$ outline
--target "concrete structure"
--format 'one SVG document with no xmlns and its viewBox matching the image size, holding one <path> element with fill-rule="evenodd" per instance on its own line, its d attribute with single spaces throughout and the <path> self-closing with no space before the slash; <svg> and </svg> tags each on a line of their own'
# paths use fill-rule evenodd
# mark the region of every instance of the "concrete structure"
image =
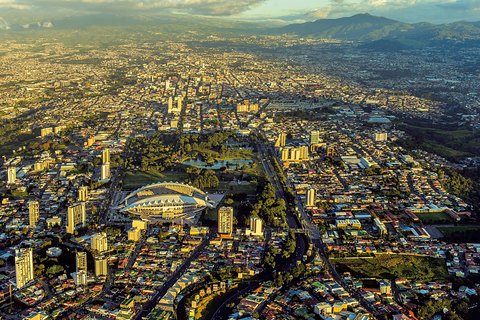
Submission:
<svg viewBox="0 0 480 320">
<path fill-rule="evenodd" d="M 8 167 L 7 170 L 7 183 L 10 184 L 15 184 L 16 182 L 16 167 Z"/>
<path fill-rule="evenodd" d="M 29 214 L 29 227 L 31 228 L 35 228 L 39 219 L 40 213 L 40 206 L 38 201 L 30 201 L 28 202 Z"/>
<path fill-rule="evenodd" d="M 309 188 L 307 192 L 307 197 L 306 206 L 309 207 L 314 207 L 316 202 L 316 192 L 314 188 Z"/>
<path fill-rule="evenodd" d="M 109 275 L 108 274 L 108 269 L 107 258 L 105 257 L 95 257 L 95 275 L 96 277 Z"/>
<path fill-rule="evenodd" d="M 310 144 L 312 145 L 320 143 L 320 132 L 318 131 L 312 131 L 310 134 Z"/>
<path fill-rule="evenodd" d="M 34 279 L 33 253 L 32 248 L 23 248 L 15 250 L 15 266 L 16 284 L 17 288 L 21 289 L 30 281 Z"/>
<path fill-rule="evenodd" d="M 98 253 L 102 253 L 103 252 L 108 251 L 108 243 L 107 234 L 104 232 L 100 232 L 102 233 L 97 233 L 92 236 L 91 241 L 91 249 L 97 251 Z"/>
<path fill-rule="evenodd" d="M 121 211 L 137 215 L 143 220 L 151 222 L 168 222 L 184 224 L 194 224 L 196 219 L 196 215 L 207 207 L 214 208 L 214 203 L 210 201 L 206 193 L 197 188 L 181 183 L 168 182 L 164 183 L 157 183 L 140 188 L 129 195 L 123 200 L 124 204 Z"/>
<path fill-rule="evenodd" d="M 221 207 L 218 211 L 218 233 L 222 236 L 231 236 L 233 233 L 233 227 L 234 211 L 232 207 Z"/>
<path fill-rule="evenodd" d="M 88 201 L 88 196 L 89 196 L 88 192 L 88 188 L 87 186 L 83 186 L 79 188 L 78 193 L 78 201 L 80 202 L 84 202 Z"/>
<path fill-rule="evenodd" d="M 85 252 L 80 251 L 76 252 L 76 271 L 77 273 L 80 271 L 87 271 L 88 267 L 87 266 L 87 253 Z"/>
<path fill-rule="evenodd" d="M 285 146 L 286 144 L 286 140 L 287 134 L 283 132 L 281 132 L 275 143 L 275 147 L 279 147 L 280 148 Z"/>
<path fill-rule="evenodd" d="M 250 225 L 248 230 L 247 228 L 246 235 L 249 236 L 258 236 L 260 237 L 264 235 L 263 230 L 263 222 L 261 218 L 257 217 L 251 217 L 250 220 Z"/>
<path fill-rule="evenodd" d="M 68 207 L 67 216 L 67 233 L 72 234 L 74 234 L 75 230 L 79 227 L 84 227 L 86 223 L 86 210 L 85 203 L 79 203 Z"/>
</svg>

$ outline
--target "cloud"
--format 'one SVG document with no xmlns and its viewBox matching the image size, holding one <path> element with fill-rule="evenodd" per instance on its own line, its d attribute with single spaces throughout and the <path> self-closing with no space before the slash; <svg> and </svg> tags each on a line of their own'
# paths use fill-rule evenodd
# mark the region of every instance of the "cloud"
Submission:
<svg viewBox="0 0 480 320">
<path fill-rule="evenodd" d="M 254 6 L 268 0 L 0 0 L 0 6 L 19 9 L 25 9 L 30 8 L 43 10 L 52 9 L 69 9 L 81 11 L 106 12 L 118 11 L 129 12 L 157 12 L 173 9 L 196 14 L 226 16 L 240 13 L 250 9 Z"/>
</svg>

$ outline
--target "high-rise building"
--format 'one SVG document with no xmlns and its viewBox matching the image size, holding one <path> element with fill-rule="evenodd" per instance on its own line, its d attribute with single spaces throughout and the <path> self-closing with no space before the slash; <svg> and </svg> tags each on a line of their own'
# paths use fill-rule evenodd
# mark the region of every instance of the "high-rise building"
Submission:
<svg viewBox="0 0 480 320">
<path fill-rule="evenodd" d="M 82 251 L 78 251 L 76 254 L 76 272 L 85 271 L 85 273 L 88 269 L 87 264 L 87 253 Z"/>
<path fill-rule="evenodd" d="M 315 196 L 316 198 L 315 192 L 316 194 L 315 189 L 311 188 L 309 188 L 307 192 L 307 207 L 314 207 L 315 205 Z"/>
<path fill-rule="evenodd" d="M 250 225 L 247 235 L 256 236 L 263 236 L 263 220 L 258 217 L 251 217 L 250 220 Z"/>
<path fill-rule="evenodd" d="M 86 223 L 86 210 L 85 203 L 79 203 L 68 207 L 67 216 L 67 233 L 72 234 L 74 233 L 77 227 L 84 227 Z"/>
<path fill-rule="evenodd" d="M 318 144 L 320 141 L 320 132 L 318 131 L 312 131 L 310 135 L 310 142 L 311 146 L 313 144 Z"/>
<path fill-rule="evenodd" d="M 28 202 L 29 214 L 29 225 L 31 228 L 35 228 L 39 219 L 40 213 L 40 206 L 38 201 L 30 201 Z"/>
<path fill-rule="evenodd" d="M 89 197 L 88 191 L 88 187 L 86 186 L 81 186 L 78 191 L 78 201 L 80 202 L 84 202 L 88 201 L 88 195 Z"/>
<path fill-rule="evenodd" d="M 107 259 L 106 257 L 101 256 L 99 257 L 95 257 L 95 275 L 96 277 L 101 276 L 105 276 L 108 274 L 108 270 Z"/>
<path fill-rule="evenodd" d="M 140 230 L 147 230 L 148 226 L 148 222 L 144 220 L 134 219 L 136 220 L 132 220 L 132 228 L 136 228 Z"/>
<path fill-rule="evenodd" d="M 87 272 L 82 270 L 80 271 L 75 272 L 73 277 L 74 279 L 75 284 L 78 286 L 83 286 L 87 285 Z"/>
<path fill-rule="evenodd" d="M 15 184 L 16 182 L 16 167 L 8 167 L 7 170 L 7 183 L 10 184 Z"/>
<path fill-rule="evenodd" d="M 286 133 L 282 132 L 278 137 L 275 143 L 275 147 L 285 147 L 286 143 L 286 139 L 287 135 Z"/>
<path fill-rule="evenodd" d="M 110 153 L 109 148 L 105 148 L 102 152 L 102 164 L 110 163 Z"/>
<path fill-rule="evenodd" d="M 391 282 L 387 280 L 382 280 L 379 282 L 380 292 L 381 294 L 390 295 L 391 295 L 392 291 Z"/>
<path fill-rule="evenodd" d="M 32 248 L 23 248 L 15 250 L 15 267 L 16 283 L 18 289 L 22 288 L 30 281 L 34 279 L 33 253 Z"/>
<path fill-rule="evenodd" d="M 111 175 L 110 168 L 110 163 L 106 163 L 101 165 L 101 180 L 106 180 L 110 179 Z"/>
<path fill-rule="evenodd" d="M 221 235 L 231 236 L 233 233 L 233 226 L 234 212 L 232 207 L 221 207 L 218 211 L 218 233 Z"/>
<path fill-rule="evenodd" d="M 91 250 L 96 250 L 99 254 L 108 250 L 108 243 L 107 234 L 104 232 L 100 232 L 102 233 L 97 233 L 92 236 L 91 241 Z"/>
<path fill-rule="evenodd" d="M 298 162 L 305 161 L 309 159 L 309 150 L 308 146 L 303 145 L 305 146 L 294 147 L 288 146 L 290 147 L 285 147 L 281 149 L 281 157 L 282 161 L 287 162 Z"/>
<path fill-rule="evenodd" d="M 173 111 L 173 97 L 170 96 L 168 100 L 168 107 L 167 111 L 168 113 L 172 113 Z"/>
<path fill-rule="evenodd" d="M 333 158 L 335 155 L 335 147 L 333 146 L 329 146 L 328 148 L 327 146 L 326 152 L 326 156 L 330 158 Z"/>
</svg>

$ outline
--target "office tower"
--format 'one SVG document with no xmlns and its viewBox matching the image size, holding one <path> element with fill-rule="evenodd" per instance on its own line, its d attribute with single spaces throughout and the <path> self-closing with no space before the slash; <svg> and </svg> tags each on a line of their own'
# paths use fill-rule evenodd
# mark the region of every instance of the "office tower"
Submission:
<svg viewBox="0 0 480 320">
<path fill-rule="evenodd" d="M 91 249 L 96 251 L 100 253 L 104 252 L 108 250 L 108 245 L 107 234 L 104 232 L 100 232 L 102 233 L 97 233 L 92 236 L 91 241 Z"/>
<path fill-rule="evenodd" d="M 106 276 L 108 273 L 107 258 L 105 257 L 95 257 L 95 275 L 96 277 L 101 276 Z"/>
<path fill-rule="evenodd" d="M 320 141 L 320 132 L 318 131 L 312 131 L 310 135 L 310 144 L 318 144 Z"/>
<path fill-rule="evenodd" d="M 166 80 L 165 85 L 165 89 L 168 90 L 170 89 L 170 80 Z"/>
<path fill-rule="evenodd" d="M 314 207 L 315 205 L 315 189 L 311 188 L 307 190 L 307 207 Z"/>
<path fill-rule="evenodd" d="M 15 250 L 15 268 L 16 282 L 17 288 L 21 289 L 30 281 L 34 279 L 33 254 L 32 248 L 23 248 Z"/>
<path fill-rule="evenodd" d="M 183 105 L 183 97 L 179 96 L 181 97 L 178 97 L 177 106 L 177 112 L 180 113 L 181 113 L 181 112 Z"/>
<path fill-rule="evenodd" d="M 88 201 L 88 188 L 87 186 L 83 186 L 79 188 L 78 193 L 78 201 L 80 202 L 84 202 Z"/>
<path fill-rule="evenodd" d="M 110 163 L 110 153 L 109 148 L 105 148 L 102 152 L 102 164 Z"/>
<path fill-rule="evenodd" d="M 101 169 L 101 180 L 106 180 L 110 179 L 111 175 L 110 170 L 110 163 L 104 163 L 106 164 L 102 164 Z"/>
<path fill-rule="evenodd" d="M 256 236 L 263 236 L 263 220 L 258 217 L 251 217 L 250 220 L 250 224 L 249 231 L 247 235 Z"/>
<path fill-rule="evenodd" d="M 77 286 L 83 286 L 87 285 L 87 272 L 82 270 L 74 273 L 74 281 Z"/>
<path fill-rule="evenodd" d="M 16 167 L 8 167 L 7 170 L 7 183 L 10 184 L 15 184 L 16 182 Z"/>
<path fill-rule="evenodd" d="M 221 235 L 232 235 L 233 233 L 233 208 L 231 207 L 221 207 L 218 212 L 218 233 Z"/>
<path fill-rule="evenodd" d="M 275 147 L 284 147 L 286 144 L 286 135 L 287 137 L 286 133 L 282 132 L 277 139 L 277 141 L 275 143 Z"/>
<path fill-rule="evenodd" d="M 374 136 L 374 141 L 377 142 L 383 142 L 388 140 L 388 133 L 375 133 Z"/>
<path fill-rule="evenodd" d="M 35 228 L 37 224 L 39 217 L 40 213 L 40 209 L 39 202 L 37 201 L 30 201 L 28 202 L 29 214 L 29 225 L 31 228 Z"/>
<path fill-rule="evenodd" d="M 81 271 L 87 271 L 87 253 L 85 252 L 80 251 L 76 252 L 76 271 L 77 273 Z"/>
<path fill-rule="evenodd" d="M 86 223 L 86 212 L 85 203 L 79 203 L 68 207 L 67 216 L 67 233 L 72 234 L 74 233 L 77 227 L 84 227 Z"/>
</svg>

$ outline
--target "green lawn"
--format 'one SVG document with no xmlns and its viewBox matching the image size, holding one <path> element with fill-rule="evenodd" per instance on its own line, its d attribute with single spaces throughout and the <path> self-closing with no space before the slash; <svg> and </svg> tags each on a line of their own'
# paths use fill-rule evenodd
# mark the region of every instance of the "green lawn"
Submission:
<svg viewBox="0 0 480 320">
<path fill-rule="evenodd" d="M 347 271 L 358 277 L 365 278 L 377 278 L 394 279 L 400 277 L 404 277 L 411 280 L 427 281 L 440 280 L 444 280 L 449 278 L 444 259 L 431 257 L 408 255 L 388 255 L 384 254 L 373 257 L 359 258 L 351 258 L 353 259 L 343 258 L 331 259 L 338 271 L 343 272 Z"/>
<path fill-rule="evenodd" d="M 417 215 L 423 223 L 428 224 L 435 224 L 452 223 L 452 220 L 448 214 L 444 212 L 440 212 L 442 213 L 423 213 L 417 214 Z"/>
<path fill-rule="evenodd" d="M 158 182 L 171 181 L 175 181 L 182 182 L 187 175 L 185 173 L 175 172 L 171 172 L 159 173 L 138 171 L 136 172 L 127 172 L 123 181 L 123 185 L 124 189 L 134 189 L 150 184 Z"/>
</svg>

